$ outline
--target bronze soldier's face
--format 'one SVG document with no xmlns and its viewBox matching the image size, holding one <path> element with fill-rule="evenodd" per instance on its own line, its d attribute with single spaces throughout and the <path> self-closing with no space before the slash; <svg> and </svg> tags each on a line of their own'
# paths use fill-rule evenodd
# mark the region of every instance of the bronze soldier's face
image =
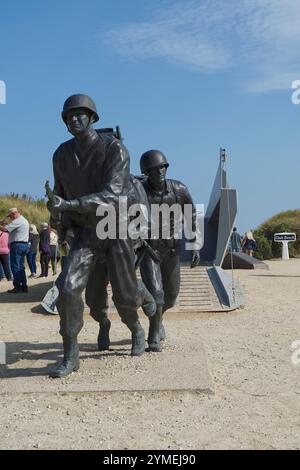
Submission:
<svg viewBox="0 0 300 470">
<path fill-rule="evenodd" d="M 152 168 L 148 169 L 147 171 L 147 175 L 149 179 L 151 185 L 155 188 L 160 189 L 164 187 L 166 177 L 167 167 L 166 165 L 159 165 L 159 166 Z"/>
<path fill-rule="evenodd" d="M 75 136 L 81 133 L 86 130 L 90 123 L 90 116 L 88 112 L 84 109 L 78 109 L 68 112 L 66 118 L 68 127 L 70 132 Z"/>
</svg>

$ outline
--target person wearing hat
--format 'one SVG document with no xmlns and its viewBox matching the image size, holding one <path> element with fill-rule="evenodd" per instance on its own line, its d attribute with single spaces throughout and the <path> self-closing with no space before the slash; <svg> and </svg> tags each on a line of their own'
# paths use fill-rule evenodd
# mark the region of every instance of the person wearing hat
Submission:
<svg viewBox="0 0 300 470">
<path fill-rule="evenodd" d="M 165 239 L 163 235 L 164 231 L 163 223 L 160 221 L 158 226 L 159 234 L 157 238 L 149 241 L 150 246 L 159 253 L 160 259 L 160 264 L 154 264 L 153 260 L 147 254 L 143 259 L 140 266 L 141 276 L 146 287 L 153 297 L 156 303 L 157 309 L 155 315 L 149 318 L 148 346 L 149 351 L 157 352 L 161 351 L 160 341 L 165 339 L 165 332 L 162 322 L 162 316 L 164 312 L 174 306 L 180 289 L 180 261 L 181 239 L 175 237 L 175 215 L 170 212 L 170 219 L 165 221 L 168 225 L 170 235 Z M 175 204 L 179 204 L 183 213 L 185 204 L 191 205 L 193 209 L 192 229 L 194 234 L 196 231 L 196 211 L 191 197 L 187 188 L 182 182 L 171 179 L 166 179 L 166 174 L 169 164 L 165 155 L 160 150 L 149 150 L 142 155 L 140 161 L 141 172 L 146 176 L 142 181 L 148 200 L 150 207 L 164 204 L 170 207 Z M 199 250 L 200 248 L 192 251 L 191 268 L 197 266 L 200 260 Z M 183 220 L 181 215 L 179 227 L 182 227 Z"/>
<path fill-rule="evenodd" d="M 62 362 L 49 376 L 61 378 L 79 369 L 79 350 L 77 337 L 83 325 L 83 315 L 84 305 L 82 299 L 82 293 L 86 286 L 91 272 L 99 259 L 103 260 L 98 276 L 107 276 L 107 271 L 112 288 L 114 302 L 121 319 L 131 331 L 132 341 L 131 356 L 139 356 L 145 349 L 145 338 L 144 331 L 140 324 L 137 311 L 140 301 L 134 263 L 133 240 L 120 238 L 101 240 L 97 237 L 96 228 L 99 221 L 96 211 L 98 207 L 112 205 L 118 214 L 119 198 L 127 195 L 129 184 L 130 159 L 126 147 L 114 135 L 98 132 L 93 127 L 93 123 L 99 120 L 95 104 L 88 95 L 78 94 L 69 97 L 63 105 L 62 118 L 73 138 L 60 145 L 53 156 L 54 187 L 54 198 L 49 198 L 48 207 L 51 213 L 51 225 L 58 230 L 60 241 L 64 240 L 63 232 L 72 229 L 74 235 L 67 262 L 57 281 L 59 292 L 57 307 L 60 317 L 60 333 L 63 339 L 64 356 Z"/>
<path fill-rule="evenodd" d="M 60 259 L 60 252 L 58 240 L 58 235 L 56 230 L 51 227 L 50 229 L 49 227 L 50 233 L 50 259 L 52 270 L 53 275 L 57 275 L 57 265 Z"/>
<path fill-rule="evenodd" d="M 41 273 L 39 277 L 48 277 L 48 273 L 50 257 L 50 235 L 49 226 L 47 222 L 41 224 L 40 236 L 39 245 L 40 259 L 41 269 Z"/>
<path fill-rule="evenodd" d="M 12 208 L 8 211 L 7 216 L 11 221 L 12 223 L 0 225 L 0 231 L 8 232 L 9 236 L 10 256 L 11 268 L 13 275 L 13 280 L 14 288 L 8 291 L 8 293 L 16 294 L 17 293 L 27 293 L 28 289 L 24 263 L 25 258 L 29 248 L 28 242 L 29 236 L 29 224 L 25 217 L 23 217 L 17 208 Z"/>
<path fill-rule="evenodd" d="M 36 263 L 37 250 L 38 248 L 39 234 L 37 230 L 36 225 L 32 224 L 30 224 L 29 231 L 29 250 L 27 256 L 27 261 L 31 274 L 29 277 L 36 277 L 36 270 L 37 272 Z"/>
</svg>

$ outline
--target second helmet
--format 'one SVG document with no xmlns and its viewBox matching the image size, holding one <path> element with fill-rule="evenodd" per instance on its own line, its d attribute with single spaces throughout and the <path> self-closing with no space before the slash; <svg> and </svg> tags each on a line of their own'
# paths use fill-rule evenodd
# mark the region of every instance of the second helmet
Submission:
<svg viewBox="0 0 300 470">
<path fill-rule="evenodd" d="M 140 168 L 142 173 L 145 173 L 148 169 L 156 167 L 161 165 L 165 165 L 167 168 L 169 165 L 167 159 L 163 153 L 158 150 L 149 150 L 142 155 L 140 159 Z"/>
</svg>

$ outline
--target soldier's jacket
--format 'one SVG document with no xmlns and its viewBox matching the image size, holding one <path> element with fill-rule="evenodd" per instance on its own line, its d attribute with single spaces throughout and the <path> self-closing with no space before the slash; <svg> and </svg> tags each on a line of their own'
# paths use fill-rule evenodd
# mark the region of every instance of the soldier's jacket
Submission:
<svg viewBox="0 0 300 470">
<path fill-rule="evenodd" d="M 183 215 L 184 206 L 188 204 L 191 205 L 192 218 L 191 223 L 191 228 L 194 233 L 196 232 L 196 210 L 191 196 L 186 186 L 182 182 L 171 179 L 166 179 L 166 186 L 163 192 L 155 192 L 149 183 L 147 178 L 142 178 L 141 180 L 147 195 L 150 208 L 152 204 L 159 204 L 157 205 L 165 204 L 170 207 L 176 203 L 180 205 Z M 162 239 L 162 221 L 160 221 L 159 234 L 159 239 L 150 239 L 151 248 L 158 250 L 162 254 L 170 250 L 178 253 L 180 251 L 181 239 L 174 239 L 174 217 L 171 212 L 170 223 L 170 239 Z M 179 222 L 181 223 L 181 231 L 185 219 L 181 217 Z M 188 237 L 189 241 L 194 241 L 194 236 L 192 234 Z M 153 213 L 153 208 L 150 212 Z"/>
<path fill-rule="evenodd" d="M 96 210 L 99 204 L 106 205 L 113 205 L 118 212 L 119 202 L 119 197 L 128 195 L 129 184 L 129 171 L 130 161 L 127 149 L 119 140 L 112 135 L 99 133 L 97 138 L 89 148 L 82 149 L 78 140 L 74 138 L 60 145 L 53 155 L 54 193 L 66 200 L 79 199 L 80 205 L 75 211 L 65 212 L 62 216 L 62 224 L 66 227 L 81 227 L 95 230 L 100 218 L 96 216 Z"/>
</svg>

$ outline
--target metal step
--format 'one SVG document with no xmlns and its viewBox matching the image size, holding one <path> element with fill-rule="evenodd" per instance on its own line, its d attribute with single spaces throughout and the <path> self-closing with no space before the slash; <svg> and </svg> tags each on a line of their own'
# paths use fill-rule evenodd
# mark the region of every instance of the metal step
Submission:
<svg viewBox="0 0 300 470">
<path fill-rule="evenodd" d="M 202 311 L 207 311 L 220 310 L 222 307 L 208 276 L 206 267 L 199 266 L 195 268 L 191 269 L 187 266 L 181 266 L 181 286 L 179 296 L 176 305 L 172 310 L 191 311 L 189 312 Z"/>
<path fill-rule="evenodd" d="M 207 267 L 201 266 L 191 269 L 187 266 L 181 266 L 181 283 L 180 292 L 175 306 L 170 311 L 202 312 L 217 311 L 223 310 L 223 307 L 219 300 L 214 288 L 207 273 Z M 109 304 L 111 309 L 115 309 L 111 297 L 111 288 L 109 284 L 108 292 L 109 296 Z M 140 277 L 139 272 L 137 277 Z"/>
</svg>

